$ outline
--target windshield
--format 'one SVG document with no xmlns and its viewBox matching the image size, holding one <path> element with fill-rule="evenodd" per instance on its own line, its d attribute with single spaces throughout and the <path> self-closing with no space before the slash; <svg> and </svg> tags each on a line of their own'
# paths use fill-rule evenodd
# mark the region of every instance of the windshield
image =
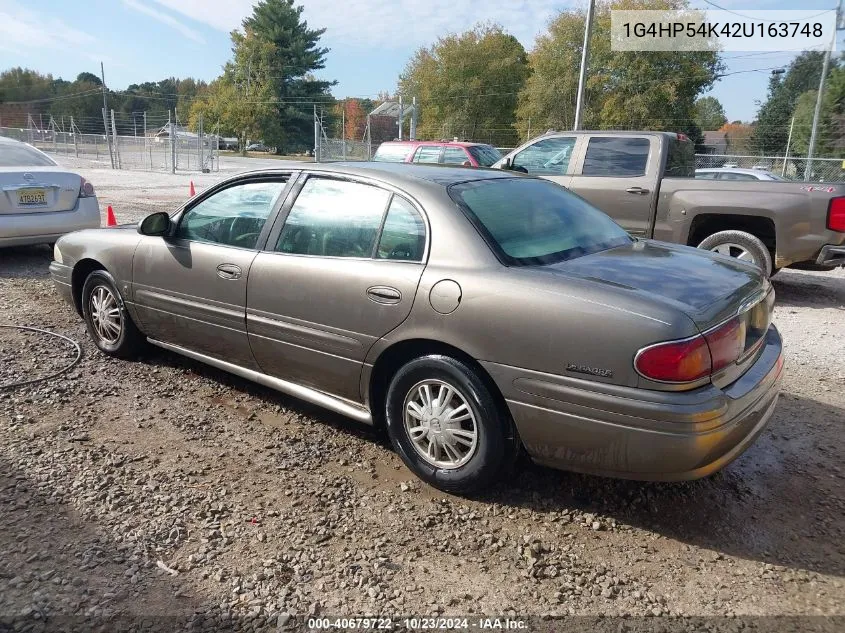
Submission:
<svg viewBox="0 0 845 633">
<path fill-rule="evenodd" d="M 25 144 L 11 143 L 2 143 L 0 146 L 0 167 L 14 167 L 18 166 L 22 167 L 41 166 L 55 166 L 56 164 L 52 159 L 39 151 Z"/>
<path fill-rule="evenodd" d="M 493 147 L 489 145 L 474 145 L 467 148 L 480 167 L 488 167 L 492 165 L 502 157 L 501 153 Z"/>
<path fill-rule="evenodd" d="M 632 240 L 625 231 L 607 216 L 580 197 L 549 181 L 530 178 L 504 178 L 473 181 L 452 185 L 449 189 L 449 194 L 483 235 L 500 260 L 509 265 L 541 265 L 559 262 L 630 243 Z"/>
<path fill-rule="evenodd" d="M 373 161 L 380 162 L 404 162 L 409 152 L 410 146 L 406 144 L 395 144 L 385 143 L 380 145 L 372 159 Z"/>
</svg>

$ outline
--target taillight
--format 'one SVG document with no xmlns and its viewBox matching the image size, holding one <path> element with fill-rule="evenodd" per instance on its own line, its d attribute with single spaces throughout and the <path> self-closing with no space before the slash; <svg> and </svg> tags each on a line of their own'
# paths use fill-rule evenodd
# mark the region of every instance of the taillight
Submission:
<svg viewBox="0 0 845 633">
<path fill-rule="evenodd" d="M 830 200 L 827 219 L 827 228 L 834 231 L 841 232 L 845 232 L 845 197 L 838 197 Z"/>
<path fill-rule="evenodd" d="M 734 318 L 715 329 L 701 335 L 679 341 L 672 341 L 652 345 L 641 350 L 635 358 L 634 365 L 639 374 L 646 378 L 660 382 L 681 383 L 693 382 L 706 377 L 735 362 L 742 355 L 745 344 L 745 321 L 740 318 Z"/>
<path fill-rule="evenodd" d="M 81 178 L 81 181 L 79 195 L 80 198 L 89 197 L 93 197 L 95 194 L 93 185 L 88 181 L 84 178 Z"/>
<path fill-rule="evenodd" d="M 708 332 L 705 336 L 710 352 L 712 371 L 713 373 L 735 362 L 742 355 L 745 345 L 745 320 L 737 317 L 714 330 Z"/>
<path fill-rule="evenodd" d="M 664 382 L 682 383 L 694 381 L 707 376 L 711 373 L 711 357 L 707 342 L 703 336 L 699 335 L 690 339 L 656 344 L 640 350 L 635 359 L 635 368 L 640 374 L 649 379 Z"/>
</svg>

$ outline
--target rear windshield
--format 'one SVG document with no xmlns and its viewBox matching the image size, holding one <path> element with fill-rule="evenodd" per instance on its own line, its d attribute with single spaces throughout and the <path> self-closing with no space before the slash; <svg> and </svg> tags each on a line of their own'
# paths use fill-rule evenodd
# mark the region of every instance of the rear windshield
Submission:
<svg viewBox="0 0 845 633">
<path fill-rule="evenodd" d="M 0 167 L 10 167 L 53 166 L 57 165 L 54 161 L 39 151 L 25 144 L 11 143 L 0 143 Z"/>
<path fill-rule="evenodd" d="M 411 146 L 404 144 L 393 144 L 383 143 L 377 150 L 372 160 L 379 162 L 404 162 L 410 150 Z"/>
<path fill-rule="evenodd" d="M 502 262 L 508 265 L 521 266 L 550 264 L 586 255 L 629 243 L 633 241 L 624 230 L 607 216 L 580 197 L 549 181 L 531 178 L 504 178 L 474 181 L 452 185 L 448 193 L 478 229 Z"/>
<path fill-rule="evenodd" d="M 665 173 L 665 177 L 684 177 L 695 178 L 695 160 L 694 143 L 689 140 L 672 139 L 668 141 L 668 152 Z"/>
<path fill-rule="evenodd" d="M 496 149 L 489 145 L 475 145 L 466 147 L 479 166 L 486 167 L 492 166 L 496 162 L 502 157 L 501 153 Z"/>
</svg>

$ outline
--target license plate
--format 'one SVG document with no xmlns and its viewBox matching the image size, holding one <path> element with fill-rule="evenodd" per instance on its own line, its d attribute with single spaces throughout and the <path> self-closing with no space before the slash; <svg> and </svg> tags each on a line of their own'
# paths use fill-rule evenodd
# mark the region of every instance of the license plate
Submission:
<svg viewBox="0 0 845 633">
<path fill-rule="evenodd" d="M 38 206 L 47 204 L 46 195 L 46 189 L 41 189 L 34 188 L 30 189 L 26 189 L 18 190 L 18 203 L 22 206 Z"/>
</svg>

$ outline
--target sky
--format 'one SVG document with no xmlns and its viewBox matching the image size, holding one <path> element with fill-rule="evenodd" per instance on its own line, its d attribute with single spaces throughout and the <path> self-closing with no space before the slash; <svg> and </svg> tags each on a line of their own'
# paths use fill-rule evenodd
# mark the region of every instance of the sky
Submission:
<svg viewBox="0 0 845 633">
<path fill-rule="evenodd" d="M 171 77 L 193 77 L 209 81 L 218 75 L 231 54 L 230 34 L 251 11 L 252 0 L 0 0 L 0 70 L 20 65 L 72 81 L 82 70 L 99 74 L 100 61 L 104 63 L 107 86 L 120 90 L 131 84 Z M 480 21 L 498 22 L 530 51 L 536 36 L 544 31 L 548 21 L 563 9 L 586 6 L 586 0 L 302 0 L 310 28 L 327 28 L 321 43 L 330 49 L 325 67 L 317 76 L 338 82 L 332 93 L 337 97 L 374 97 L 381 91 L 395 91 L 399 74 L 417 47 L 430 45 L 442 34 L 464 31 Z M 708 94 L 721 100 L 729 120 L 753 121 L 760 101 L 764 100 L 771 70 L 788 64 L 795 54 L 787 52 L 750 53 L 724 53 L 727 73 Z M 733 11 L 796 8 L 795 0 L 718 0 L 719 6 Z M 836 0 L 802 0 L 800 9 L 835 9 Z M 694 7 L 706 8 L 705 0 L 691 0 Z"/>
</svg>

